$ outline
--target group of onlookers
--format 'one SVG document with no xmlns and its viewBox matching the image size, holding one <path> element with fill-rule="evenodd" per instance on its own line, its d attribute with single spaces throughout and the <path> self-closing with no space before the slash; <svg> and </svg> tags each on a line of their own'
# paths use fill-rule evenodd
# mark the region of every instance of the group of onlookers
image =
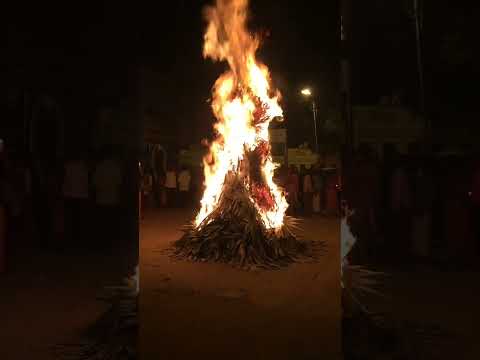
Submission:
<svg viewBox="0 0 480 360">
<path fill-rule="evenodd" d="M 122 216 L 125 212 L 125 205 L 126 199 L 122 196 L 127 193 L 123 191 L 126 185 L 126 169 L 118 154 L 113 149 L 106 149 L 100 153 L 95 161 L 91 162 L 84 156 L 72 156 L 65 164 L 63 191 L 66 231 L 68 231 L 68 238 L 82 242 L 88 242 L 87 237 L 91 237 L 101 246 L 113 245 L 121 234 L 119 230 L 121 223 Z M 93 226 L 95 230 L 94 235 L 89 231 Z"/>
<path fill-rule="evenodd" d="M 289 204 L 288 213 L 292 215 L 297 215 L 310 216 L 314 213 L 329 214 L 338 214 L 338 196 L 340 189 L 339 169 L 333 167 L 328 169 L 320 163 L 308 168 L 304 164 L 299 167 L 292 165 L 288 168 L 282 167 L 278 170 L 277 183 L 286 190 L 287 200 Z"/>
<path fill-rule="evenodd" d="M 41 249 L 60 251 L 71 249 L 111 249 L 121 235 L 122 219 L 126 209 L 125 186 L 128 186 L 128 173 L 118 151 L 112 148 L 107 148 L 95 154 L 94 158 L 79 152 L 73 153 L 63 161 L 43 161 L 36 159 L 27 162 L 19 157 L 11 159 L 5 151 L 1 151 L 0 172 L 0 267 L 5 267 L 7 250 L 18 248 L 30 240 Z"/>
<path fill-rule="evenodd" d="M 31 177 L 26 162 L 18 160 L 12 160 L 8 155 L 2 142 L 0 142 L 0 273 L 6 270 L 7 262 L 7 253 L 11 248 L 11 244 L 9 240 L 15 237 L 24 235 L 27 229 L 23 225 L 23 221 L 29 201 L 31 198 Z"/>
<path fill-rule="evenodd" d="M 320 163 L 308 169 L 304 165 L 298 168 L 293 165 L 288 168 L 282 167 L 275 172 L 275 182 L 284 189 L 288 197 L 289 213 L 297 215 L 309 216 L 314 213 L 331 214 L 338 214 L 339 210 L 338 199 L 340 181 L 337 168 L 326 168 Z M 139 172 L 141 180 L 140 194 L 141 209 L 156 207 L 173 208 L 181 208 L 198 206 L 201 199 L 203 187 L 203 177 L 201 173 L 201 168 L 194 168 L 169 166 L 165 172 L 158 170 L 154 173 L 153 169 L 142 163 L 139 163 Z"/>
<path fill-rule="evenodd" d="M 141 163 L 139 164 L 140 180 L 140 195 L 141 209 L 145 209 L 154 207 L 161 208 L 184 208 L 193 205 L 193 200 L 199 200 L 198 196 L 199 190 L 200 176 L 197 174 L 192 174 L 192 172 L 188 167 L 184 166 L 177 168 L 173 166 L 169 166 L 166 171 L 157 170 L 156 175 L 151 167 L 147 167 Z"/>
<path fill-rule="evenodd" d="M 480 166 L 472 166 L 472 162 L 458 158 L 452 159 L 429 156 L 392 154 L 380 160 L 372 149 L 364 145 L 352 158 L 344 176 L 344 197 L 349 207 L 355 209 L 355 213 L 349 221 L 352 229 L 357 238 L 357 244 L 352 251 L 352 260 L 359 263 L 382 261 L 402 263 L 415 259 L 431 259 L 444 252 L 451 260 L 465 258 L 471 255 L 476 238 L 477 250 L 480 250 L 479 212 L 480 206 Z"/>
</svg>

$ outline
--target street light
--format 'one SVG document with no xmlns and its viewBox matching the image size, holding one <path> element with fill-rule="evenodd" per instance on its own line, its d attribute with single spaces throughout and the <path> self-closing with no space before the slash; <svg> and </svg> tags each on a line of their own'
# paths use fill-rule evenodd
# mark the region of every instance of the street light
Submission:
<svg viewBox="0 0 480 360">
<path fill-rule="evenodd" d="M 318 148 L 317 129 L 317 122 L 316 117 L 317 113 L 316 106 L 314 99 L 312 98 L 312 109 L 314 125 L 315 145 L 315 151 L 318 155 Z M 306 97 L 308 98 L 311 96 L 312 96 L 312 92 L 309 88 L 305 88 L 301 90 L 301 94 Z"/>
<path fill-rule="evenodd" d="M 311 90 L 309 88 L 305 88 L 301 90 L 301 94 L 305 96 L 310 96 L 311 94 Z"/>
</svg>

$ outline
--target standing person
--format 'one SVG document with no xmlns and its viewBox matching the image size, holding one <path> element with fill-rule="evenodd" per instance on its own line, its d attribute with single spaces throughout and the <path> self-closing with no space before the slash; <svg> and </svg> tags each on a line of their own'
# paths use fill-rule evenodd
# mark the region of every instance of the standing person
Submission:
<svg viewBox="0 0 480 360">
<path fill-rule="evenodd" d="M 420 166 L 417 170 L 415 178 L 414 197 L 414 211 L 412 225 L 412 248 L 414 256 L 421 258 L 426 258 L 430 254 L 431 227 L 433 204 L 434 195 L 433 190 L 433 180 L 426 166 Z"/>
<path fill-rule="evenodd" d="M 192 170 L 191 186 L 190 187 L 191 195 L 195 205 L 196 206 L 198 205 L 201 199 L 202 195 L 202 182 L 201 169 L 195 166 Z"/>
<path fill-rule="evenodd" d="M 325 188 L 325 195 L 326 211 L 330 214 L 339 215 L 338 192 L 338 183 L 339 181 L 336 169 L 332 168 L 335 170 L 330 170 L 328 177 L 326 177 L 324 186 Z M 373 203 L 371 206 L 373 207 Z M 372 210 L 367 210 L 370 211 Z M 370 220 L 371 221 L 374 219 Z"/>
<path fill-rule="evenodd" d="M 470 187 L 468 172 L 465 165 L 460 159 L 456 159 L 456 166 L 455 171 L 450 172 L 449 186 L 447 191 L 445 212 L 444 232 L 446 236 L 446 249 L 448 252 L 448 258 L 453 261 L 458 260 L 463 261 L 469 259 L 466 255 L 470 250 L 468 247 L 471 234 L 469 231 L 470 225 L 469 213 L 468 194 Z"/>
<path fill-rule="evenodd" d="M 143 168 L 141 162 L 138 162 L 138 185 L 139 183 L 138 192 L 138 211 L 139 221 L 143 219 L 143 203 L 142 199 L 143 195 Z"/>
<path fill-rule="evenodd" d="M 321 173 L 321 164 L 317 163 L 314 167 L 314 169 L 312 177 L 313 186 L 314 190 L 313 203 L 313 212 L 316 213 L 320 213 L 322 210 L 321 203 L 322 205 L 322 199 L 321 195 L 322 191 L 322 177 L 320 171 Z"/>
<path fill-rule="evenodd" d="M 177 206 L 177 174 L 174 168 L 175 167 L 170 167 L 167 171 L 165 181 L 165 186 L 167 194 L 167 206 L 172 208 L 173 207 Z"/>
<path fill-rule="evenodd" d="M 51 162 L 47 162 L 40 160 L 35 163 L 34 179 L 32 182 L 32 198 L 38 234 L 41 246 L 46 249 L 54 250 L 52 249 L 58 246 L 58 241 L 62 230 L 60 226 L 61 208 L 59 198 L 59 185 L 58 172 L 55 165 Z"/>
<path fill-rule="evenodd" d="M 21 217 L 21 221 L 19 225 L 22 230 L 23 237 L 24 241 L 29 241 L 32 237 L 32 182 L 30 164 L 28 159 L 24 159 L 22 163 L 22 170 L 18 178 L 18 182 L 22 189 L 21 191 L 22 195 L 20 200 L 22 212 Z"/>
<path fill-rule="evenodd" d="M 166 172 L 162 170 L 159 175 L 158 185 L 159 189 L 160 199 L 160 206 L 163 207 L 167 207 L 167 193 L 165 185 L 166 179 Z"/>
<path fill-rule="evenodd" d="M 46 182 L 44 169 L 38 161 L 33 161 L 32 182 L 32 209 L 34 221 L 34 233 L 36 233 L 41 247 L 49 247 L 51 242 L 51 234 L 50 223 L 51 219 L 50 215 L 51 211 L 50 207 L 47 207 L 48 199 L 47 192 L 45 188 Z"/>
<path fill-rule="evenodd" d="M 122 174 L 120 166 L 118 162 L 111 151 L 106 151 L 95 168 L 93 178 L 93 184 L 95 191 L 95 199 L 97 211 L 96 217 L 99 231 L 97 240 L 101 243 L 107 246 L 112 245 L 118 240 L 119 232 L 119 223 L 121 216 L 121 212 L 120 191 L 123 184 Z"/>
<path fill-rule="evenodd" d="M 199 207 L 202 199 L 205 188 L 204 177 L 203 167 L 198 167 L 196 173 L 197 181 L 196 198 L 195 196 L 196 202 L 196 206 Z"/>
<path fill-rule="evenodd" d="M 303 193 L 304 193 L 303 188 L 304 183 L 304 179 L 306 172 L 306 170 L 305 165 L 301 165 L 298 174 L 299 181 L 298 196 L 298 203 L 301 210 L 301 213 L 304 214 L 305 207 Z"/>
<path fill-rule="evenodd" d="M 144 172 L 143 175 L 142 179 L 143 185 L 142 199 L 143 209 L 144 210 L 150 207 L 153 193 L 153 178 L 151 170 L 147 168 Z"/>
<path fill-rule="evenodd" d="M 345 191 L 346 199 L 350 208 L 354 209 L 355 213 L 351 216 L 352 230 L 357 238 L 357 242 L 352 251 L 352 257 L 356 263 L 366 263 L 371 260 L 375 250 L 374 243 L 377 232 L 377 223 L 375 215 L 375 211 L 378 199 L 378 177 L 376 165 L 373 159 L 372 151 L 368 145 L 363 145 L 360 148 L 353 161 L 347 178 L 348 182 Z M 336 189 L 331 189 L 331 191 L 336 191 Z M 336 182 L 334 181 L 333 188 Z"/>
<path fill-rule="evenodd" d="M 85 238 L 85 230 L 86 226 L 85 221 L 87 214 L 89 195 L 89 182 L 88 165 L 82 156 L 77 155 L 72 157 L 65 163 L 64 170 L 63 195 L 65 203 L 65 218 L 67 238 L 78 246 L 82 245 Z"/>
<path fill-rule="evenodd" d="M 311 172 L 306 170 L 305 171 L 303 179 L 303 197 L 304 211 L 304 215 L 309 218 L 312 214 L 313 198 L 313 192 L 314 192 L 312 179 Z"/>
<path fill-rule="evenodd" d="M 398 160 L 391 179 L 390 191 L 391 227 L 391 232 L 390 237 L 393 242 L 392 247 L 397 261 L 403 262 L 411 247 L 411 221 L 412 199 L 411 191 L 405 168 L 404 161 Z"/>
<path fill-rule="evenodd" d="M 5 147 L 4 140 L 2 139 L 0 139 L 0 170 L 4 170 L 3 169 L 5 166 L 6 156 L 5 151 Z"/>
<path fill-rule="evenodd" d="M 277 168 L 275 169 L 274 174 L 273 180 L 277 186 L 281 188 L 285 188 L 286 182 L 286 170 L 284 165 L 282 164 Z"/>
<path fill-rule="evenodd" d="M 54 179 L 57 175 L 58 166 L 57 159 L 62 146 L 61 118 L 59 109 L 53 98 L 44 94 L 34 106 L 31 128 L 32 137 L 31 142 L 33 158 L 32 161 L 32 200 L 36 223 L 36 228 L 42 248 L 50 248 L 55 237 L 55 212 L 56 208 L 55 204 L 53 187 Z"/>
<path fill-rule="evenodd" d="M 299 177 L 296 169 L 294 165 L 291 165 L 288 174 L 286 187 L 287 193 L 287 198 L 289 205 L 289 209 L 293 215 L 296 215 L 298 209 L 299 199 Z"/>
<path fill-rule="evenodd" d="M 3 197 L 6 213 L 8 225 L 7 235 L 7 242 L 14 241 L 17 245 L 21 239 L 23 228 L 21 225 L 22 205 L 21 196 L 22 191 L 21 186 L 21 182 L 16 173 L 18 168 L 15 166 L 4 168 L 4 176 L 2 182 Z M 16 164 L 12 161 L 12 165 Z"/>
<path fill-rule="evenodd" d="M 320 206 L 322 215 L 327 215 L 327 188 L 328 172 L 325 165 L 323 164 L 322 163 L 320 170 L 319 168 L 319 172 L 320 200 Z"/>
<path fill-rule="evenodd" d="M 392 145 L 385 145 L 383 149 L 383 154 L 379 173 L 380 179 L 380 188 L 379 215 L 381 227 L 380 231 L 385 238 L 389 237 L 393 215 L 391 213 L 390 201 L 391 193 L 390 187 L 391 185 L 391 180 L 395 166 L 398 157 L 396 148 Z M 387 243 L 384 243 L 385 247 L 384 251 L 389 251 L 391 250 L 386 248 Z M 345 177 L 344 178 L 344 182 L 349 180 Z"/>
<path fill-rule="evenodd" d="M 65 246 L 64 242 L 65 230 L 64 198 L 62 195 L 62 190 L 61 186 L 62 182 L 61 176 L 59 170 L 56 169 L 49 173 L 48 182 L 48 189 L 49 203 L 53 211 L 53 223 L 52 223 L 54 235 L 55 243 L 55 247 L 57 251 L 63 246 Z"/>
<path fill-rule="evenodd" d="M 480 255 L 480 159 L 476 164 L 472 179 L 471 188 L 472 217 L 472 223 L 474 227 L 474 233 L 476 244 L 477 255 Z"/>
<path fill-rule="evenodd" d="M 288 176 L 288 172 L 289 170 L 287 165 L 285 164 L 283 165 L 282 166 L 280 176 L 280 184 L 283 189 L 286 189 Z"/>
<path fill-rule="evenodd" d="M 7 220 L 6 209 L 4 204 L 2 200 L 0 198 L 0 274 L 4 273 L 6 270 L 6 257 L 7 259 L 6 253 L 7 249 L 6 248 L 7 224 Z"/>
<path fill-rule="evenodd" d="M 4 174 L 4 168 L 0 162 L 0 275 L 6 271 L 7 251 L 7 232 L 8 228 L 7 215 L 7 208 L 4 193 L 4 183 L 5 179 Z M 1 155 L 1 149 L 0 152 Z"/>
<path fill-rule="evenodd" d="M 336 166 L 337 172 L 337 182 L 336 186 L 337 194 L 337 212 L 340 216 L 342 212 L 341 200 L 342 201 L 343 178 L 343 176 L 341 162 L 338 162 Z M 380 178 L 380 172 L 378 168 L 378 177 Z M 379 202 L 378 206 L 380 203 L 380 191 L 379 194 Z M 380 179 L 379 178 L 379 185 L 377 186 L 380 186 Z"/>
<path fill-rule="evenodd" d="M 190 200 L 190 189 L 191 175 L 189 170 L 185 167 L 183 167 L 178 177 L 178 185 L 179 189 L 180 201 L 182 207 L 186 207 L 188 204 Z"/>
</svg>

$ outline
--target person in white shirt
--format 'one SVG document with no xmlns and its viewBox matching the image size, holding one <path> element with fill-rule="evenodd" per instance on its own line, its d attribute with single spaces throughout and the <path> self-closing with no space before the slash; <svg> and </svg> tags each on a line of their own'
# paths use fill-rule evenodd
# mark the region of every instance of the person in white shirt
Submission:
<svg viewBox="0 0 480 360">
<path fill-rule="evenodd" d="M 168 207 L 173 207 L 177 205 L 177 175 L 175 169 L 172 167 L 167 170 L 165 184 L 165 186 L 167 193 L 167 203 Z"/>
<path fill-rule="evenodd" d="M 188 203 L 190 194 L 190 190 L 191 176 L 190 172 L 185 166 L 179 174 L 178 178 L 178 182 L 180 198 L 180 202 L 182 207 L 186 207 Z"/>
<path fill-rule="evenodd" d="M 74 156 L 65 163 L 64 170 L 63 193 L 65 208 L 65 220 L 66 224 L 67 238 L 78 245 L 84 240 L 86 224 L 85 220 L 88 211 L 89 191 L 89 181 L 88 166 L 81 156 Z"/>
<path fill-rule="evenodd" d="M 113 245 L 120 234 L 121 198 L 120 200 L 121 189 L 123 182 L 122 172 L 119 163 L 109 151 L 96 166 L 93 177 L 93 186 L 95 190 L 95 199 L 97 211 L 96 216 L 99 241 L 105 244 Z"/>
</svg>

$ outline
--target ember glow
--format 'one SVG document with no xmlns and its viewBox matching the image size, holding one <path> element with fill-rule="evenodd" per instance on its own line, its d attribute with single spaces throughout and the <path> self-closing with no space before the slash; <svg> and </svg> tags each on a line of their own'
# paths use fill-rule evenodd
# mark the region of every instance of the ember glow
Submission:
<svg viewBox="0 0 480 360">
<path fill-rule="evenodd" d="M 204 159 L 205 190 L 201 202 L 201 208 L 195 220 L 195 225 L 199 227 L 208 215 L 217 207 L 227 175 L 235 175 L 241 178 L 250 195 L 250 199 L 261 216 L 267 229 L 281 229 L 288 204 L 282 191 L 273 181 L 273 176 L 276 165 L 272 160 L 270 148 L 268 127 L 273 118 L 282 116 L 283 112 L 278 103 L 281 93 L 271 90 L 269 70 L 265 65 L 256 60 L 255 54 L 260 44 L 259 38 L 247 31 L 248 0 L 217 0 L 215 6 L 206 8 L 205 14 L 208 24 L 204 39 L 203 55 L 217 61 L 227 61 L 230 69 L 218 78 L 213 88 L 212 101 L 212 109 L 217 121 L 214 127 L 217 136 L 210 146 L 210 152 Z M 258 171 L 251 170 L 258 165 Z"/>
</svg>

